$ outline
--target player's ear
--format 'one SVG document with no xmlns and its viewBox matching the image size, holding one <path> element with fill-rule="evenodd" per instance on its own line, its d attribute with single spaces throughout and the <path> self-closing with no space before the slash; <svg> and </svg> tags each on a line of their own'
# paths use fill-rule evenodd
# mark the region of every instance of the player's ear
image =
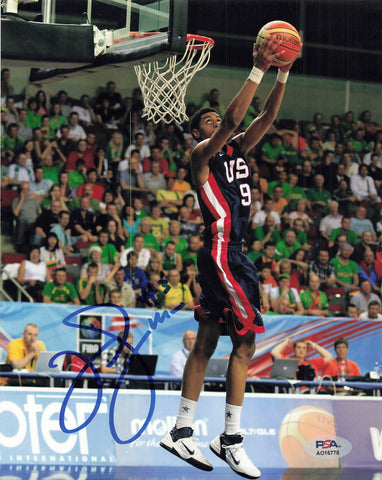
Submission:
<svg viewBox="0 0 382 480">
<path fill-rule="evenodd" d="M 198 130 L 199 129 L 195 129 L 195 127 L 191 132 L 192 136 L 197 140 L 200 140 L 200 134 Z"/>
</svg>

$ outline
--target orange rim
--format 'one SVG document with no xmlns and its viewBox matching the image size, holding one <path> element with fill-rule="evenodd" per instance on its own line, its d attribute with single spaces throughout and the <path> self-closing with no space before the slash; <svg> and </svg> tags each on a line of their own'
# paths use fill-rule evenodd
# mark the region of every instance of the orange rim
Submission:
<svg viewBox="0 0 382 480">
<path fill-rule="evenodd" d="M 196 50 L 202 50 L 208 46 L 213 47 L 215 42 L 209 37 L 199 35 L 195 34 L 187 34 L 187 49 Z M 114 43 L 120 43 L 127 40 L 131 37 L 142 38 L 152 36 L 158 34 L 162 32 L 130 32 L 129 37 L 114 40 L 113 44 Z M 193 40 L 196 42 L 192 45 L 188 45 Z"/>
</svg>

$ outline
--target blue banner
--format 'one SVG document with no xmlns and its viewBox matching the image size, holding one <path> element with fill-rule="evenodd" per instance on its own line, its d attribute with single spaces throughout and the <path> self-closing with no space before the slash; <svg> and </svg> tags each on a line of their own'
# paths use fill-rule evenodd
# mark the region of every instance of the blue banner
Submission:
<svg viewBox="0 0 382 480">
<path fill-rule="evenodd" d="M 104 320 L 103 342 L 110 340 L 110 333 L 116 335 L 117 329 L 123 329 L 126 316 L 135 338 L 134 345 L 140 345 L 140 353 L 153 353 L 159 355 L 156 374 L 168 374 L 172 355 L 182 347 L 183 332 L 189 329 L 197 331 L 197 324 L 191 311 L 177 311 L 173 313 L 148 309 L 127 309 L 123 313 L 114 307 L 80 307 L 68 305 L 61 305 L 26 303 L 0 302 L 1 317 L 0 322 L 0 348 L 6 349 L 10 339 L 20 337 L 26 324 L 30 322 L 37 323 L 40 329 L 39 337 L 45 344 L 48 350 L 58 351 L 71 350 L 78 351 L 79 345 L 78 312 L 91 316 L 101 315 Z M 256 353 L 250 364 L 249 374 L 264 377 L 268 376 L 272 365 L 270 353 L 273 347 L 289 336 L 293 342 L 299 339 L 309 339 L 327 349 L 334 355 L 333 343 L 338 337 L 345 337 L 349 342 L 350 348 L 348 358 L 358 364 L 363 375 L 372 370 L 376 361 L 382 362 L 382 321 L 341 318 L 323 318 L 308 316 L 263 316 L 267 332 L 257 336 L 257 348 Z M 229 337 L 220 337 L 214 357 L 229 356 L 232 347 Z M 308 358 L 312 358 L 318 354 L 313 350 L 308 353 Z M 292 355 L 291 347 L 285 354 Z M 6 355 L 3 351 L 3 362 Z"/>
</svg>

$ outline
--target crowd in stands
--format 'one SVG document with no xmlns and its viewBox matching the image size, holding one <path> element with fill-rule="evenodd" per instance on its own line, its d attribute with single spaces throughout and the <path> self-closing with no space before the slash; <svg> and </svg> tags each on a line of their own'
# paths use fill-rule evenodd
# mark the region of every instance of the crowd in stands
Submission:
<svg viewBox="0 0 382 480">
<path fill-rule="evenodd" d="M 44 86 L 28 85 L 24 95 L 14 95 L 9 69 L 3 69 L 1 75 L 2 100 L 1 119 L 1 187 L 3 191 L 18 191 L 10 209 L 16 223 L 13 234 L 16 251 L 26 255 L 18 270 L 17 279 L 35 301 L 95 305 L 111 301 L 125 307 L 173 309 L 182 301 L 189 311 L 198 303 L 200 288 L 197 278 L 196 252 L 203 243 L 203 224 L 190 172 L 191 153 L 195 143 L 188 123 L 155 124 L 143 118 L 143 103 L 140 89 L 134 89 L 131 96 L 123 99 L 112 80 L 94 100 L 86 94 L 75 100 L 64 90 L 53 93 Z M 246 158 L 251 168 L 251 213 L 243 248 L 259 270 L 263 312 L 268 314 L 345 315 L 381 318 L 382 248 L 382 126 L 373 120 L 370 110 L 364 110 L 357 119 L 351 111 L 342 116 L 334 113 L 329 120 L 317 112 L 309 122 L 279 118 L 268 133 Z M 256 96 L 242 123 L 244 129 L 261 112 L 261 100 Z M 204 103 L 225 114 L 217 89 L 213 89 Z M 81 265 L 76 273 L 68 268 L 77 257 Z M 199 106 L 189 103 L 186 110 L 190 118 Z"/>
</svg>

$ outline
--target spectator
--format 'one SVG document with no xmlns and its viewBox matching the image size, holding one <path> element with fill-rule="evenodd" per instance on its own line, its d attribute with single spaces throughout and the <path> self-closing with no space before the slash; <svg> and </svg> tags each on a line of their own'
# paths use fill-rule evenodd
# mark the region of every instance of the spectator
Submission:
<svg viewBox="0 0 382 480">
<path fill-rule="evenodd" d="M 68 211 L 62 210 L 58 214 L 59 223 L 52 227 L 51 232 L 55 233 L 59 240 L 59 247 L 65 255 L 70 255 L 74 250 L 71 234 L 70 225 L 69 226 L 70 220 L 70 215 Z"/>
<path fill-rule="evenodd" d="M 132 251 L 137 255 L 138 261 L 137 266 L 140 268 L 145 269 L 147 266 L 151 255 L 150 250 L 144 247 L 144 239 L 143 235 L 139 234 L 134 235 L 133 246 L 128 248 L 122 252 L 120 262 L 122 266 L 127 266 L 127 258 Z"/>
<path fill-rule="evenodd" d="M 306 193 L 309 189 L 313 189 L 315 186 L 315 173 L 312 162 L 308 159 L 305 159 L 302 164 L 302 169 L 300 173 L 299 172 L 299 177 L 298 186 L 299 186 L 304 189 Z"/>
<path fill-rule="evenodd" d="M 75 112 L 71 112 L 69 116 L 68 123 L 69 130 L 68 133 L 68 138 L 75 142 L 78 142 L 78 140 L 86 140 L 86 135 L 85 131 L 79 123 L 79 117 L 78 113 Z M 61 129 L 57 131 L 57 137 L 61 139 L 62 131 Z"/>
<path fill-rule="evenodd" d="M 181 306 L 181 304 L 184 304 L 183 309 L 186 310 L 193 310 L 194 306 L 192 295 L 188 286 L 182 283 L 181 284 L 180 272 L 176 269 L 170 269 L 167 275 L 167 279 L 168 283 L 165 285 L 161 284 L 161 289 L 165 295 L 165 300 L 163 308 L 167 310 L 179 309 Z"/>
<path fill-rule="evenodd" d="M 199 283 L 197 280 L 197 274 L 196 265 L 193 259 L 189 258 L 184 261 L 182 270 L 180 274 L 181 283 L 189 288 L 193 298 L 195 304 L 199 303 L 199 297 L 201 292 L 201 288 Z"/>
<path fill-rule="evenodd" d="M 284 239 L 277 243 L 276 247 L 275 256 L 275 260 L 279 260 L 282 258 L 289 258 L 297 249 L 301 248 L 301 244 L 296 240 L 296 234 L 294 230 L 288 230 L 285 235 L 285 239 Z"/>
<path fill-rule="evenodd" d="M 126 159 L 130 159 L 132 151 L 134 150 L 138 150 L 139 154 L 139 159 L 141 163 L 145 157 L 146 158 L 150 156 L 150 149 L 144 142 L 144 134 L 141 132 L 136 132 L 134 136 L 134 143 L 128 146 L 124 154 L 124 158 Z"/>
<path fill-rule="evenodd" d="M 160 248 L 157 240 L 153 234 L 151 232 L 151 223 L 148 217 L 143 217 L 139 225 L 138 232 L 139 233 L 143 236 L 144 242 L 144 248 L 148 249 L 152 255 L 154 252 L 159 252 Z"/>
<path fill-rule="evenodd" d="M 70 133 L 69 126 L 65 124 L 60 126 L 56 133 L 57 137 L 56 144 L 57 149 L 59 150 L 65 159 L 67 159 L 70 153 L 76 151 L 76 140 L 74 140 L 69 137 Z"/>
<path fill-rule="evenodd" d="M 75 164 L 75 170 L 73 171 L 69 171 L 68 174 L 69 185 L 71 189 L 77 190 L 79 186 L 80 186 L 86 182 L 86 169 L 84 160 L 82 158 L 78 158 Z"/>
<path fill-rule="evenodd" d="M 150 212 L 149 219 L 151 223 L 151 232 L 157 240 L 160 245 L 163 240 L 169 233 L 169 223 L 167 219 L 161 217 L 161 208 L 157 202 L 151 202 L 150 207 Z"/>
<path fill-rule="evenodd" d="M 92 247 L 97 246 L 101 248 L 102 255 L 101 262 L 103 264 L 109 265 L 110 269 L 112 269 L 114 265 L 119 265 L 119 258 L 115 246 L 109 243 L 109 233 L 105 230 L 101 230 L 98 235 L 98 241 L 90 246 L 89 253 Z"/>
<path fill-rule="evenodd" d="M 351 216 L 355 207 L 356 201 L 356 197 L 352 193 L 349 186 L 350 179 L 349 181 L 345 179 L 340 179 L 338 183 L 338 187 L 333 193 L 333 198 L 338 202 L 339 206 L 339 211 L 342 215 Z M 339 167 L 342 165 L 340 163 Z"/>
<path fill-rule="evenodd" d="M 382 174 L 382 168 L 379 167 L 379 155 L 375 152 L 371 157 L 371 162 L 368 168 L 368 172 L 370 177 L 374 180 L 374 182 L 376 189 L 379 194 L 379 196 L 381 196 Z"/>
<path fill-rule="evenodd" d="M 292 226 L 291 230 L 295 231 L 296 236 L 296 240 L 306 252 L 310 250 L 310 246 L 308 244 L 307 235 L 304 228 L 304 223 L 302 219 L 296 218 L 293 223 Z M 288 230 L 284 230 L 283 234 L 284 238 L 289 229 Z"/>
<path fill-rule="evenodd" d="M 54 225 L 58 224 L 59 220 L 59 213 L 61 210 L 61 202 L 57 200 L 53 200 L 51 203 L 50 208 L 43 210 L 41 214 L 37 218 L 35 224 L 35 234 L 33 238 L 33 243 L 41 246 L 44 240 Z"/>
<path fill-rule="evenodd" d="M 345 243 L 342 247 L 339 255 L 336 257 L 330 260 L 330 264 L 334 266 L 336 279 L 335 281 L 338 287 L 342 287 L 346 292 L 357 289 L 359 281 L 358 272 L 358 265 L 354 261 L 350 260 L 351 255 L 353 251 L 353 247 L 349 244 Z"/>
<path fill-rule="evenodd" d="M 376 239 L 376 235 L 374 227 L 371 221 L 365 217 L 367 212 L 365 206 L 359 205 L 356 210 L 355 217 L 351 217 L 351 229 L 356 233 L 358 238 L 360 238 L 363 232 L 368 230 L 372 232 L 374 242 Z"/>
<path fill-rule="evenodd" d="M 183 251 L 188 248 L 188 244 L 186 240 L 180 236 L 180 232 L 181 226 L 179 220 L 171 220 L 169 224 L 169 236 L 165 237 L 162 243 L 162 248 L 166 247 L 167 242 L 170 241 L 174 242 L 176 246 L 176 253 L 182 254 Z"/>
<path fill-rule="evenodd" d="M 153 162 L 159 162 L 159 171 L 162 175 L 166 175 L 169 171 L 169 164 L 166 159 L 162 157 L 161 152 L 161 148 L 157 145 L 152 145 L 150 148 L 150 155 L 143 159 L 142 166 L 142 170 L 143 174 L 149 173 L 151 171 L 151 166 Z M 145 181 L 151 177 L 144 177 Z M 155 174 L 156 172 L 158 170 L 155 170 Z"/>
<path fill-rule="evenodd" d="M 346 313 L 348 317 L 353 318 L 358 318 L 358 310 L 356 306 L 350 303 L 347 307 Z"/>
<path fill-rule="evenodd" d="M 298 181 L 299 177 L 296 173 L 290 173 L 288 179 L 289 185 L 290 183 L 291 189 L 289 195 L 286 197 L 288 201 L 288 208 L 291 213 L 295 210 L 298 210 L 297 205 L 299 200 L 306 200 L 306 195 L 304 189 L 298 185 Z M 305 204 L 305 208 L 306 206 L 308 204 Z"/>
<path fill-rule="evenodd" d="M 321 289 L 325 290 L 333 287 L 336 281 L 335 270 L 334 265 L 328 262 L 330 258 L 328 250 L 320 249 L 317 257 L 309 263 L 308 272 L 309 277 L 313 273 L 319 276 L 321 283 Z"/>
<path fill-rule="evenodd" d="M 284 155 L 284 148 L 282 145 L 282 141 L 281 137 L 276 133 L 270 134 L 269 140 L 264 143 L 262 147 L 261 156 L 261 161 L 272 169 L 276 166 L 279 156 Z"/>
<path fill-rule="evenodd" d="M 67 280 L 67 276 L 65 268 L 61 267 L 56 270 L 55 275 L 55 279 L 45 284 L 43 291 L 43 302 L 46 303 L 72 304 L 76 305 L 80 304 L 77 292 L 75 288 L 72 283 L 65 281 Z"/>
<path fill-rule="evenodd" d="M 26 124 L 27 118 L 27 113 L 26 109 L 22 108 L 21 110 L 20 108 L 19 118 L 17 123 L 18 129 L 18 137 L 19 137 L 24 140 L 24 142 L 31 140 L 33 132 L 32 133 L 32 128 Z"/>
<path fill-rule="evenodd" d="M 350 182 L 350 187 L 353 194 L 358 201 L 367 201 L 371 203 L 379 202 L 381 200 L 378 196 L 374 181 L 372 177 L 368 175 L 368 166 L 362 163 L 359 167 L 359 173 L 352 176 Z"/>
<path fill-rule="evenodd" d="M 41 214 L 41 208 L 39 204 L 30 194 L 30 184 L 26 182 L 22 184 L 19 197 L 14 199 L 12 203 L 12 211 L 17 220 L 15 236 L 16 251 L 21 252 L 27 250 L 28 246 L 28 241 L 31 237 L 35 223 Z"/>
<path fill-rule="evenodd" d="M 325 293 L 320 290 L 320 278 L 316 275 L 312 274 L 309 279 L 309 288 L 300 293 L 301 302 L 305 310 L 305 314 L 308 315 L 327 316 L 330 314 L 329 309 L 328 299 Z"/>
<path fill-rule="evenodd" d="M 259 226 L 264 225 L 267 215 L 273 216 L 275 220 L 275 225 L 277 229 L 281 230 L 281 221 L 280 217 L 278 213 L 274 211 L 273 206 L 273 200 L 270 196 L 264 199 L 264 209 L 256 213 L 253 218 L 252 227 L 254 230 Z"/>
<path fill-rule="evenodd" d="M 183 238 L 188 241 L 192 236 L 197 234 L 198 228 L 196 221 L 190 221 L 190 211 L 188 207 L 183 204 L 179 209 L 178 219 L 180 223 L 180 233 L 179 235 Z"/>
<path fill-rule="evenodd" d="M 121 295 L 120 301 L 120 305 L 126 308 L 134 308 L 136 305 L 135 294 L 131 286 L 126 282 L 124 282 L 125 270 L 121 265 L 115 273 L 113 278 L 107 281 L 103 281 L 106 288 L 105 303 L 111 302 L 111 292 L 118 290 Z"/>
<path fill-rule="evenodd" d="M 86 129 L 92 126 L 97 122 L 97 118 L 93 109 L 90 104 L 89 96 L 85 94 L 81 96 L 79 105 L 73 106 L 72 111 L 77 113 L 79 118 L 79 124 Z"/>
<path fill-rule="evenodd" d="M 177 377 L 181 377 L 184 369 L 187 358 L 194 345 L 196 337 L 195 332 L 191 331 L 192 330 L 188 330 L 184 332 L 182 342 L 183 340 L 183 348 L 175 353 L 172 357 L 169 370 L 171 375 Z"/>
<path fill-rule="evenodd" d="M 300 359 L 299 365 L 308 366 L 308 365 L 312 366 L 315 372 L 315 377 L 318 377 L 319 372 L 323 371 L 332 359 L 333 357 L 331 353 L 321 346 L 309 340 L 297 340 L 293 345 L 293 349 L 294 355 L 291 357 Z M 271 355 L 274 360 L 278 358 L 291 358 L 285 354 L 285 350 L 289 350 L 292 344 L 292 343 L 290 338 L 286 338 L 282 343 L 273 348 Z M 309 346 L 321 356 L 319 357 L 306 360 Z"/>
<path fill-rule="evenodd" d="M 124 141 L 122 133 L 119 131 L 115 131 L 112 135 L 109 142 L 106 147 L 104 152 L 107 160 L 111 169 L 115 175 L 118 169 L 119 164 L 123 158 L 124 148 Z"/>
<path fill-rule="evenodd" d="M 32 297 L 36 302 L 42 302 L 42 294 L 45 283 L 51 281 L 50 273 L 45 262 L 40 259 L 40 250 L 38 246 L 32 246 L 29 256 L 30 260 L 23 260 L 20 265 L 17 276 L 17 280 Z"/>
<path fill-rule="evenodd" d="M 218 114 L 222 117 L 224 116 L 225 110 L 225 106 L 219 100 L 220 91 L 216 88 L 214 88 L 210 90 L 208 95 L 206 99 L 202 104 L 201 108 L 208 107 L 215 109 Z"/>
<path fill-rule="evenodd" d="M 60 104 L 56 102 L 52 104 L 50 111 L 49 125 L 51 130 L 55 136 L 57 132 L 60 128 L 61 126 L 66 124 L 66 119 L 62 114 L 61 108 Z"/>
<path fill-rule="evenodd" d="M 5 362 L 11 364 L 13 369 L 21 370 L 25 369 L 29 371 L 34 371 L 39 352 L 47 350 L 42 340 L 38 340 L 39 328 L 35 323 L 28 323 L 24 329 L 22 338 L 18 338 L 11 341 L 8 346 L 7 356 L 6 357 Z"/>
<path fill-rule="evenodd" d="M 187 191 L 191 190 L 191 186 L 190 183 L 185 180 L 186 177 L 188 173 L 187 169 L 185 167 L 179 166 L 176 172 L 176 174 L 174 186 L 174 191 L 181 193 L 184 197 L 184 195 Z"/>
<path fill-rule="evenodd" d="M 282 191 L 282 187 L 279 185 L 275 185 L 273 189 L 273 196 L 272 194 L 273 202 L 273 210 L 277 212 L 281 216 L 283 212 L 288 203 L 286 199 L 282 197 L 283 193 Z"/>
<path fill-rule="evenodd" d="M 327 215 L 321 219 L 319 229 L 322 237 L 329 241 L 330 236 L 332 231 L 337 228 L 339 229 L 341 226 L 342 215 L 339 212 L 339 206 L 338 202 L 334 201 L 328 201 L 328 210 L 329 210 Z"/>
<path fill-rule="evenodd" d="M 182 262 L 183 262 L 189 259 L 192 259 L 196 267 L 197 265 L 197 256 L 201 243 L 200 244 L 201 241 L 199 235 L 194 235 L 190 237 L 190 238 L 186 249 L 182 251 L 181 256 Z"/>
<path fill-rule="evenodd" d="M 93 190 L 92 197 L 98 200 L 99 202 L 102 201 L 104 191 L 104 187 L 98 183 L 98 176 L 96 168 L 88 168 L 86 171 L 86 183 L 79 186 L 76 193 L 78 197 L 83 196 L 84 192 L 85 186 L 92 186 Z"/>
<path fill-rule="evenodd" d="M 74 171 L 76 168 L 76 163 L 79 158 L 83 159 L 86 169 L 95 168 L 94 159 L 93 155 L 87 151 L 87 144 L 86 139 L 81 139 L 77 141 L 76 150 L 69 153 L 65 167 L 67 171 Z"/>
<path fill-rule="evenodd" d="M 89 263 L 93 263 L 97 264 L 98 268 L 98 273 L 97 278 L 101 281 L 108 281 L 112 279 L 115 273 L 119 266 L 119 264 L 115 264 L 111 270 L 109 265 L 101 263 L 102 255 L 102 250 L 100 246 L 91 246 L 89 249 L 89 259 L 88 263 L 85 263 L 81 269 L 80 278 L 86 278 L 87 274 L 87 267 Z"/>
<path fill-rule="evenodd" d="M 168 241 L 164 249 L 162 256 L 162 268 L 167 275 L 171 269 L 176 269 L 180 272 L 182 269 L 182 259 L 180 254 L 176 252 L 176 244 L 172 241 Z"/>
<path fill-rule="evenodd" d="M 361 313 L 359 316 L 360 319 L 382 320 L 381 306 L 379 302 L 375 300 L 369 302 L 367 310 Z"/>
<path fill-rule="evenodd" d="M 357 376 L 361 376 L 360 370 L 357 364 L 352 361 L 347 359 L 347 355 L 349 351 L 349 346 L 348 342 L 345 338 L 341 337 L 334 342 L 334 349 L 336 354 L 336 358 L 334 358 L 329 362 L 327 366 L 323 372 L 323 375 L 334 377 L 338 379 L 349 377 Z"/>
<path fill-rule="evenodd" d="M 268 242 L 264 244 L 264 254 L 263 256 L 259 258 L 254 262 L 257 269 L 259 272 L 261 269 L 263 264 L 269 264 L 271 268 L 272 273 L 275 272 L 276 265 L 276 261 L 274 257 L 275 255 L 276 247 L 274 243 L 272 242 Z"/>
<path fill-rule="evenodd" d="M 75 209 L 71 212 L 70 217 L 71 234 L 74 242 L 80 241 L 87 242 L 95 242 L 98 240 L 98 236 L 93 233 L 95 225 L 95 217 L 94 213 L 90 210 L 90 197 L 81 197 L 80 202 L 80 207 Z"/>
<path fill-rule="evenodd" d="M 329 191 L 324 188 L 324 184 L 325 180 L 323 176 L 317 173 L 314 178 L 315 187 L 309 188 L 307 192 L 307 198 L 310 202 L 312 210 L 322 213 L 326 213 L 328 210 L 328 204 L 331 199 L 331 195 Z"/>
<path fill-rule="evenodd" d="M 287 219 L 287 223 L 288 221 L 290 227 L 293 227 L 293 224 L 295 220 L 299 219 L 303 221 L 304 223 L 304 229 L 305 231 L 309 231 L 312 221 L 308 215 L 307 216 L 306 210 L 308 205 L 308 201 L 306 199 L 302 198 L 296 201 L 296 210 L 291 212 L 288 216 Z"/>
<path fill-rule="evenodd" d="M 118 256 L 120 256 L 120 255 L 125 248 L 126 240 L 126 239 L 123 234 L 119 234 L 118 224 L 116 220 L 112 219 L 110 219 L 107 224 L 106 229 L 109 235 L 109 239 L 108 243 L 112 245 L 116 248 Z"/>
<path fill-rule="evenodd" d="M 133 334 L 129 331 L 128 335 L 122 348 L 121 347 L 125 333 L 125 331 L 120 331 L 118 334 L 118 346 L 116 347 L 107 349 L 102 352 L 100 371 L 102 373 L 116 373 L 120 374 L 122 371 L 127 372 L 127 363 L 131 356 L 131 349 L 134 343 L 134 338 Z M 109 366 L 111 364 L 114 366 Z"/>
<path fill-rule="evenodd" d="M 99 305 L 103 303 L 103 299 L 105 287 L 100 282 L 97 277 L 98 273 L 98 265 L 95 263 L 89 263 L 87 267 L 87 278 L 79 278 L 77 286 L 80 300 L 82 305 Z"/>
<path fill-rule="evenodd" d="M 6 185 L 16 185 L 20 186 L 25 182 L 34 182 L 35 178 L 34 173 L 32 167 L 26 167 L 27 157 L 25 153 L 19 153 L 16 157 L 16 163 L 12 163 L 9 167 L 6 179 Z"/>
<path fill-rule="evenodd" d="M 175 181 L 174 177 L 176 176 L 172 172 L 168 172 L 166 176 L 166 189 L 157 190 L 156 199 L 163 212 L 171 218 L 173 217 L 177 217 L 178 213 L 178 209 L 182 204 L 183 194 L 174 190 Z"/>
<path fill-rule="evenodd" d="M 353 253 L 351 258 L 358 264 L 362 261 L 365 251 L 370 249 L 375 253 L 377 245 L 373 240 L 373 235 L 371 231 L 367 230 L 362 233 L 360 242 L 355 245 Z"/>
<path fill-rule="evenodd" d="M 128 282 L 131 286 L 136 296 L 142 295 L 144 290 L 148 285 L 148 280 L 145 273 L 143 269 L 137 267 L 138 261 L 138 255 L 134 251 L 130 251 L 127 256 L 127 263 L 125 267 L 125 272 L 124 281 Z"/>
<path fill-rule="evenodd" d="M 126 247 L 131 247 L 133 243 L 133 239 L 138 232 L 139 226 L 141 222 L 141 219 L 138 219 L 135 212 L 135 208 L 131 205 L 127 204 L 122 208 L 122 230 L 124 235 L 127 239 Z"/>
<path fill-rule="evenodd" d="M 359 291 L 351 297 L 351 303 L 356 306 L 359 312 L 367 311 L 369 303 L 372 301 L 377 301 L 379 305 L 381 305 L 381 301 L 378 295 L 372 292 L 372 288 L 371 283 L 367 280 L 362 280 L 359 287 Z"/>
<path fill-rule="evenodd" d="M 117 112 L 121 108 L 122 104 L 122 98 L 120 93 L 116 91 L 116 85 L 114 81 L 108 81 L 106 85 L 106 90 L 100 93 L 97 98 L 95 104 L 95 108 L 101 107 L 105 99 L 107 100 L 110 106 L 111 110 Z"/>
<path fill-rule="evenodd" d="M 287 298 L 289 302 L 291 310 L 297 315 L 303 315 L 304 311 L 298 291 L 294 288 L 290 286 L 290 274 L 282 273 L 279 278 L 279 287 L 272 288 L 270 292 L 269 298 L 272 309 L 275 313 L 278 309 L 281 298 Z"/>
<path fill-rule="evenodd" d="M 145 190 L 149 190 L 147 196 L 150 201 L 155 200 L 158 190 L 162 190 L 166 188 L 166 183 L 164 174 L 160 172 L 160 164 L 158 160 L 152 160 L 150 166 L 150 171 L 142 175 Z"/>
<path fill-rule="evenodd" d="M 371 283 L 373 292 L 379 294 L 381 290 L 382 270 L 382 264 L 379 260 L 375 260 L 375 255 L 373 251 L 369 248 L 364 251 L 363 258 L 358 265 L 359 271 L 360 282 L 363 280 L 367 280 Z"/>
<path fill-rule="evenodd" d="M 47 198 L 49 191 L 52 186 L 51 180 L 45 179 L 43 178 L 44 172 L 43 168 L 41 166 L 37 166 L 34 170 L 35 181 L 30 182 L 30 190 L 31 196 L 37 200 L 40 205 L 43 200 Z"/>
<path fill-rule="evenodd" d="M 348 243 L 354 247 L 359 241 L 357 236 L 355 232 L 351 228 L 351 221 L 350 217 L 343 216 L 341 220 L 341 224 L 340 228 L 336 228 L 332 230 L 329 239 L 328 247 L 331 248 L 333 247 L 337 239 L 340 235 L 344 235 Z"/>
<path fill-rule="evenodd" d="M 15 123 L 10 123 L 7 127 L 6 133 L 1 138 L 1 159 L 7 158 L 9 162 L 19 153 L 21 152 L 24 142 L 22 138 L 18 136 L 18 132 L 19 126 Z"/>
<path fill-rule="evenodd" d="M 44 261 L 49 272 L 53 272 L 59 267 L 65 267 L 66 263 L 62 249 L 59 246 L 59 241 L 57 236 L 54 232 L 50 232 L 45 238 L 43 245 L 40 249 L 40 258 L 43 263 Z"/>
<path fill-rule="evenodd" d="M 132 150 L 129 158 L 121 161 L 118 166 L 118 170 L 117 181 L 121 186 L 122 190 L 122 194 L 126 201 L 131 195 L 131 191 L 142 191 L 145 187 L 144 181 L 142 175 L 140 171 L 139 154 L 137 149 Z"/>
</svg>

